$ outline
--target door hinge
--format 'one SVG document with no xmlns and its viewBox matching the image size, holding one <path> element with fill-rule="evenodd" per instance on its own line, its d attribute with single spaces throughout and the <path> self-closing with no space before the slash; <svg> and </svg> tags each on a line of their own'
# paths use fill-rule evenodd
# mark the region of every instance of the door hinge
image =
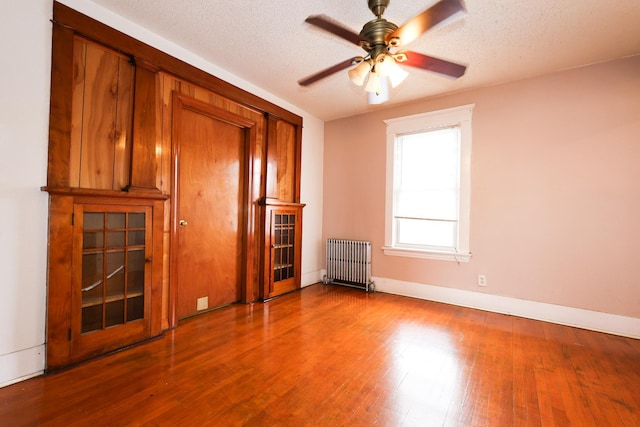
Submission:
<svg viewBox="0 0 640 427">
<path fill-rule="evenodd" d="M 68 330 L 68 341 L 71 341 L 72 339 L 72 331 L 70 327 Z"/>
</svg>

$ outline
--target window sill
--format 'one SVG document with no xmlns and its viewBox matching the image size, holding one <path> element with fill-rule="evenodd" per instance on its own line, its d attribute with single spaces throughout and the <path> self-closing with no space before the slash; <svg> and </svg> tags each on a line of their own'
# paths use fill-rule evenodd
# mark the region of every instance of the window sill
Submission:
<svg viewBox="0 0 640 427">
<path fill-rule="evenodd" d="M 444 251 L 422 250 L 418 249 L 396 248 L 398 247 L 383 246 L 384 255 L 429 259 L 462 262 L 469 262 L 471 258 L 471 253 L 448 252 Z"/>
</svg>

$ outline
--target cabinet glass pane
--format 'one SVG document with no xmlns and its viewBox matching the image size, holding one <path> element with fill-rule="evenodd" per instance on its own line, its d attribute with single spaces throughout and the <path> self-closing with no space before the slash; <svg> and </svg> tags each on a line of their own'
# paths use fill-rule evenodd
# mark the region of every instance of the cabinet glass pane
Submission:
<svg viewBox="0 0 640 427">
<path fill-rule="evenodd" d="M 104 213 L 85 212 L 83 216 L 83 230 L 102 230 L 104 227 Z"/>
<path fill-rule="evenodd" d="M 125 213 L 108 213 L 107 220 L 107 228 L 110 229 L 121 229 L 125 228 L 126 225 L 125 220 Z"/>
<path fill-rule="evenodd" d="M 108 302 L 106 305 L 106 310 L 105 321 L 106 327 L 122 324 L 124 323 L 124 300 L 115 300 L 117 301 Z"/>
<path fill-rule="evenodd" d="M 124 247 L 125 245 L 125 231 L 107 231 L 107 248 Z"/>
<path fill-rule="evenodd" d="M 81 329 L 82 333 L 84 333 L 102 329 L 103 318 L 102 317 L 102 305 L 95 305 L 91 306 L 82 308 L 82 325 Z"/>
<path fill-rule="evenodd" d="M 113 252 L 107 253 L 107 298 L 123 297 L 125 289 L 125 276 L 124 272 L 125 268 L 125 251 L 119 251 L 117 252 Z"/>
<path fill-rule="evenodd" d="M 128 250 L 128 281 L 129 293 L 139 293 L 143 291 L 144 283 L 144 275 L 145 259 L 143 250 L 140 249 Z"/>
<path fill-rule="evenodd" d="M 145 241 L 145 231 L 143 230 L 135 230 L 133 231 L 129 231 L 128 236 L 128 245 L 133 246 L 140 245 L 144 245 Z"/>
<path fill-rule="evenodd" d="M 129 218 L 129 221 L 128 228 L 145 228 L 145 214 L 143 213 L 130 213 L 128 214 Z"/>
<path fill-rule="evenodd" d="M 102 231 L 98 232 L 85 232 L 83 235 L 83 249 L 89 249 L 102 248 L 104 244 L 103 233 Z"/>
<path fill-rule="evenodd" d="M 103 273 L 103 253 L 91 253 L 87 254 L 84 254 L 82 260 L 82 297 L 83 305 L 89 304 L 91 300 L 102 297 Z"/>
<path fill-rule="evenodd" d="M 140 295 L 140 296 L 129 298 L 127 300 L 127 321 L 129 322 L 135 320 L 144 318 L 144 296 Z"/>
</svg>

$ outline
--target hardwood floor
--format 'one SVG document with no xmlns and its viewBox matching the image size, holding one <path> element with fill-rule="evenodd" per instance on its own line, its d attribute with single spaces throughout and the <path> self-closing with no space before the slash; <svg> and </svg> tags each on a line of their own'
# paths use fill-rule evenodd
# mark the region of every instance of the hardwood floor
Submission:
<svg viewBox="0 0 640 427">
<path fill-rule="evenodd" d="M 205 425 L 326 426 L 640 426 L 640 341 L 493 313 L 379 293 L 369 295 L 359 290 L 318 284 L 263 304 L 235 305 L 188 319 L 161 338 L 51 375 L 35 378 L 0 389 L 0 426 L 62 425 L 117 426 L 140 425 L 201 426 Z"/>
</svg>

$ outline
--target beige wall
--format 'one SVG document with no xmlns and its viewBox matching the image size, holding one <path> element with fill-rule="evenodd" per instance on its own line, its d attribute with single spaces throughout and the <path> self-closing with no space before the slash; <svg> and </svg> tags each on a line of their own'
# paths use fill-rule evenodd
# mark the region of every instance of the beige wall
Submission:
<svg viewBox="0 0 640 427">
<path fill-rule="evenodd" d="M 640 318 L 640 56 L 629 58 L 535 78 L 463 92 L 327 123 L 325 129 L 323 237 L 350 238 L 373 241 L 373 275 L 378 277 L 485 293 Z M 463 105 L 475 103 L 473 119 L 471 214 L 471 262 L 460 263 L 385 256 L 380 248 L 384 245 L 385 165 L 385 119 Z M 477 286 L 477 274 L 487 275 L 488 286 L 482 289 Z"/>
</svg>

